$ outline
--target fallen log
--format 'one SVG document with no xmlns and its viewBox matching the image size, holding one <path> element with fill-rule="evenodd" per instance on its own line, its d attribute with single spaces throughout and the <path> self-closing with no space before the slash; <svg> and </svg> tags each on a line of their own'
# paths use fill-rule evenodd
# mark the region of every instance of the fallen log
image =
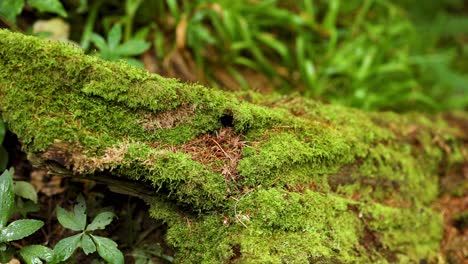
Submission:
<svg viewBox="0 0 468 264">
<path fill-rule="evenodd" d="M 176 261 L 184 263 L 371 263 L 437 261 L 442 233 L 442 219 L 439 213 L 432 210 L 430 205 L 438 195 L 440 178 L 448 168 L 467 163 L 466 133 L 463 127 L 468 121 L 466 113 L 443 115 L 368 113 L 345 107 L 322 104 L 299 97 L 261 96 L 254 93 L 229 93 L 158 76 L 120 62 L 110 62 L 85 54 L 76 47 L 0 30 L 0 114 L 11 132 L 17 135 L 28 158 L 35 166 L 48 169 L 52 173 L 101 180 L 142 198 L 150 205 L 150 216 L 168 222 L 167 242 L 176 250 Z"/>
</svg>

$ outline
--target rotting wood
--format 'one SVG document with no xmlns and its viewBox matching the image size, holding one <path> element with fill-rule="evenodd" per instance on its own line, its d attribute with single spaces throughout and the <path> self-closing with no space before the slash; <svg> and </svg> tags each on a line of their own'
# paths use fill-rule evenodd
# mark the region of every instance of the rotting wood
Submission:
<svg viewBox="0 0 468 264">
<path fill-rule="evenodd" d="M 0 34 L 0 113 L 10 131 L 16 134 L 29 158 L 36 165 L 57 173 L 80 177 L 98 178 L 113 184 L 123 179 L 142 185 L 152 216 L 168 222 L 167 242 L 177 250 L 177 261 L 184 263 L 279 263 L 350 263 L 435 261 L 439 256 L 439 245 L 442 238 L 442 217 L 430 207 L 439 194 L 439 179 L 447 170 L 467 163 L 466 131 L 462 129 L 468 121 L 467 113 L 452 113 L 452 118 L 442 115 L 367 113 L 344 107 L 322 104 L 302 98 L 262 97 L 255 94 L 232 94 L 157 76 L 122 63 L 107 62 L 84 53 L 71 45 L 49 42 L 2 30 Z"/>
</svg>

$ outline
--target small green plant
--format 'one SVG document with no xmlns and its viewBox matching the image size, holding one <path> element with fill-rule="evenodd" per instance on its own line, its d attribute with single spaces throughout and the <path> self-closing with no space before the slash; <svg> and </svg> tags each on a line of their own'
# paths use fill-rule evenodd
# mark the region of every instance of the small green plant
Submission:
<svg viewBox="0 0 468 264">
<path fill-rule="evenodd" d="M 131 38 L 123 43 L 121 43 L 122 37 L 122 26 L 119 24 L 115 24 L 108 33 L 107 41 L 101 36 L 95 33 L 91 34 L 91 40 L 94 44 L 99 50 L 99 55 L 103 58 L 112 61 L 116 61 L 122 59 L 133 65 L 143 67 L 142 63 L 139 61 L 129 57 L 138 55 L 146 51 L 150 47 L 150 43 L 149 43 L 138 37 Z"/>
<path fill-rule="evenodd" d="M 163 263 L 174 263 L 174 257 L 165 254 L 163 247 L 159 243 L 155 243 L 151 238 L 164 223 L 150 219 L 145 219 L 147 212 L 138 210 L 136 203 L 128 203 L 127 209 L 121 211 L 119 224 L 121 225 L 117 231 L 117 236 L 121 238 L 121 246 L 127 248 L 130 255 L 134 258 L 135 264 L 154 264 L 153 259 L 157 259 Z M 146 222 L 147 227 L 143 222 Z M 149 220 L 152 222 L 147 222 Z"/>
<path fill-rule="evenodd" d="M 17 252 L 24 259 L 26 263 L 42 263 L 40 259 L 48 261 L 52 261 L 54 256 L 52 250 L 46 247 L 39 245 L 32 245 L 24 247 L 18 250 L 11 242 L 22 239 L 32 234 L 38 230 L 44 225 L 43 221 L 31 219 L 18 219 L 8 224 L 8 221 L 15 212 L 15 188 L 21 195 L 32 190 L 34 194 L 36 192 L 30 184 L 22 182 L 16 185 L 13 182 L 12 175 L 14 174 L 13 169 L 9 170 L 5 170 L 0 177 L 0 263 L 7 263 Z M 27 194 L 26 196 L 30 199 L 37 199 L 36 195 Z"/>
<path fill-rule="evenodd" d="M 16 16 L 20 14 L 26 4 L 42 12 L 48 12 L 57 14 L 63 17 L 67 17 L 67 13 L 59 0 L 26 0 L 28 1 L 22 0 L 2 0 L 0 3 L 0 16 L 5 18 L 9 21 L 14 23 L 16 20 Z"/>
<path fill-rule="evenodd" d="M 119 264 L 124 263 L 124 259 L 123 255 L 117 247 L 116 243 L 110 239 L 92 234 L 96 230 L 104 229 L 109 224 L 110 224 L 115 216 L 113 212 L 105 211 L 100 213 L 87 225 L 86 204 L 84 199 L 81 195 L 77 198 L 77 202 L 72 211 L 68 211 L 60 207 L 57 208 L 57 218 L 61 225 L 68 229 L 75 231 L 80 231 L 80 233 L 63 239 L 59 241 L 53 250 L 47 247 L 40 245 L 31 245 L 19 248 L 10 242 L 22 239 L 32 234 L 38 230 L 44 225 L 43 221 L 31 219 L 18 219 L 8 224 L 8 220 L 16 213 L 24 215 L 28 212 L 38 209 L 33 206 L 23 202 L 21 206 L 17 204 L 24 198 L 30 200 L 34 203 L 37 203 L 37 193 L 32 185 L 26 182 L 20 181 L 13 181 L 13 169 L 4 171 L 0 178 L 0 263 L 7 263 L 13 256 L 18 255 L 28 264 L 39 264 L 43 261 L 53 264 L 68 260 L 77 248 L 81 247 L 86 255 L 96 252 L 107 262 Z M 15 206 L 15 196 L 18 196 L 17 203 Z"/>
<path fill-rule="evenodd" d="M 121 251 L 117 248 L 117 244 L 112 240 L 105 237 L 94 235 L 93 231 L 105 229 L 106 226 L 110 224 L 115 216 L 113 212 L 107 211 L 101 212 L 93 219 L 91 223 L 87 225 L 86 202 L 82 195 L 79 195 L 76 203 L 72 211 L 68 211 L 60 207 L 57 207 L 57 217 L 60 224 L 64 227 L 71 230 L 81 232 L 77 234 L 63 239 L 58 242 L 54 248 L 55 256 L 55 263 L 69 259 L 77 248 L 82 248 L 86 255 L 96 252 L 105 260 L 108 262 L 117 264 L 124 263 L 124 257 Z"/>
</svg>

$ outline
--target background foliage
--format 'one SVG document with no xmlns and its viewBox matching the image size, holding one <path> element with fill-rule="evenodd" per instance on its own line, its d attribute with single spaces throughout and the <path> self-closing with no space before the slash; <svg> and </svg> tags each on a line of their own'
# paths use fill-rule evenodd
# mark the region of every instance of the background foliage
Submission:
<svg viewBox="0 0 468 264">
<path fill-rule="evenodd" d="M 264 92 L 276 91 L 282 93 L 298 92 L 306 96 L 369 110 L 389 110 L 402 111 L 413 110 L 440 111 L 450 109 L 466 109 L 468 102 L 468 52 L 467 35 L 468 31 L 467 4 L 461 0 L 396 1 L 382 0 L 311 0 L 289 1 L 263 0 L 200 0 L 188 1 L 166 0 L 128 0 L 124 1 L 106 0 L 89 1 L 85 0 L 50 1 L 46 8 L 33 1 L 4 0 L 0 6 L 3 19 L 16 28 L 28 31 L 31 26 L 31 21 L 61 16 L 71 25 L 70 38 L 92 53 L 95 49 L 103 57 L 111 60 L 126 59 L 132 64 L 143 65 L 153 72 L 233 90 L 254 89 Z M 144 53 L 142 63 L 129 57 Z M 107 43 L 102 36 L 108 35 Z"/>
</svg>

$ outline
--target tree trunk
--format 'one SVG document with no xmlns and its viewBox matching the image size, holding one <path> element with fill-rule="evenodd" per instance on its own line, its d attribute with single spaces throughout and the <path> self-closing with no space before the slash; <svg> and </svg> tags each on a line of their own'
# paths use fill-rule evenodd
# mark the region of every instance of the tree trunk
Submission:
<svg viewBox="0 0 468 264">
<path fill-rule="evenodd" d="M 439 256 L 439 245 L 442 238 L 442 217 L 430 208 L 440 191 L 439 180 L 450 170 L 467 162 L 466 132 L 468 119 L 466 113 L 427 116 L 422 114 L 366 113 L 350 108 L 322 104 L 299 97 L 262 96 L 249 92 L 234 94 L 161 77 L 122 63 L 104 61 L 94 56 L 88 56 L 72 45 L 46 41 L 6 31 L 0 29 L 0 114 L 11 132 L 18 136 L 26 153 L 35 166 L 46 168 L 55 173 L 99 179 L 143 198 L 151 205 L 149 214 L 168 223 L 167 241 L 177 250 L 177 261 L 185 263 L 358 263 L 435 261 Z"/>
</svg>

